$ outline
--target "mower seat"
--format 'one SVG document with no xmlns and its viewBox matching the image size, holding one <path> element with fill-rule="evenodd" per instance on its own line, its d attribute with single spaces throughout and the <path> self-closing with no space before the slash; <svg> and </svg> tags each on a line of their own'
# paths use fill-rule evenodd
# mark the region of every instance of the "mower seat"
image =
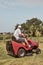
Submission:
<svg viewBox="0 0 43 65">
<path fill-rule="evenodd" d="M 12 35 L 12 40 L 15 41 L 16 41 L 16 38 L 13 36 Z"/>
<path fill-rule="evenodd" d="M 13 35 L 12 37 L 12 41 L 14 41 L 20 43 L 22 43 L 20 41 L 16 40 L 16 39 Z"/>
</svg>

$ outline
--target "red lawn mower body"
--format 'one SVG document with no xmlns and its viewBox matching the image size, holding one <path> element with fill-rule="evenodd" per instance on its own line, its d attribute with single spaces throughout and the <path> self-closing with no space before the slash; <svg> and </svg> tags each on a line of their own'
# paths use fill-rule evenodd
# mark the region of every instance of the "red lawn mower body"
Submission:
<svg viewBox="0 0 43 65">
<path fill-rule="evenodd" d="M 28 41 L 28 42 L 31 47 L 30 46 L 29 48 L 27 44 L 23 45 L 22 43 L 19 43 L 13 40 L 9 42 L 9 40 L 6 44 L 6 48 L 8 53 L 14 55 L 15 56 L 22 57 L 26 55 L 30 50 L 32 54 L 33 49 L 34 51 L 35 49 L 37 54 L 38 54 L 42 51 L 39 49 L 39 43 L 37 42 L 35 42 L 30 39 L 26 41 Z"/>
<path fill-rule="evenodd" d="M 28 40 L 29 43 L 33 48 L 30 47 L 30 49 L 26 44 L 24 45 L 21 43 L 17 43 L 19 42 L 12 41 L 12 44 L 13 50 L 16 56 L 18 54 L 18 50 L 21 48 L 25 49 L 26 51 L 30 51 L 31 50 L 35 47 L 38 48 L 38 46 L 39 46 L 37 42 L 33 42 L 32 40 Z"/>
</svg>

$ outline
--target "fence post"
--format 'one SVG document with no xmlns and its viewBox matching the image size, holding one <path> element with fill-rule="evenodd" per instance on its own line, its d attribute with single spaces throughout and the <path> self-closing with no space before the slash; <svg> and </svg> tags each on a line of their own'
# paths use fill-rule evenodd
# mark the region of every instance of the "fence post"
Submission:
<svg viewBox="0 0 43 65">
<path fill-rule="evenodd" d="M 3 40 L 5 44 L 5 33 L 3 33 Z"/>
</svg>

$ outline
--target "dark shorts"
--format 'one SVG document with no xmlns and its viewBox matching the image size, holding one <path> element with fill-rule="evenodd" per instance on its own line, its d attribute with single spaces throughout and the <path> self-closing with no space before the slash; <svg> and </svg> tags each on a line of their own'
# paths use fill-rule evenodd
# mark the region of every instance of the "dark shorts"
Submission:
<svg viewBox="0 0 43 65">
<path fill-rule="evenodd" d="M 20 38 L 16 41 L 21 42 L 25 42 L 25 39 L 24 38 Z"/>
</svg>

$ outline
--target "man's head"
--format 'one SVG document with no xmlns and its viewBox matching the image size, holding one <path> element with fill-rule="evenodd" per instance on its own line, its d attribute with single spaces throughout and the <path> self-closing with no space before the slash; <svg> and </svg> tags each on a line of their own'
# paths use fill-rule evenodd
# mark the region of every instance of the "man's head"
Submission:
<svg viewBox="0 0 43 65">
<path fill-rule="evenodd" d="M 17 25 L 19 26 L 17 27 L 21 29 L 21 25 Z"/>
</svg>

